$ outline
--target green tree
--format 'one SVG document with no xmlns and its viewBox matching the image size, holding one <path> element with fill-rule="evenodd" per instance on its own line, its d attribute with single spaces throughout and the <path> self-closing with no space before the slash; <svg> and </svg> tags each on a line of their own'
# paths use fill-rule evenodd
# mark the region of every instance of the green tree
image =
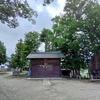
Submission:
<svg viewBox="0 0 100 100">
<path fill-rule="evenodd" d="M 15 55 L 17 58 L 17 64 L 19 68 L 23 68 L 25 64 L 25 62 L 23 56 L 24 43 L 23 42 L 21 38 L 16 45 L 15 52 L 16 54 Z"/>
<path fill-rule="evenodd" d="M 16 45 L 15 52 L 15 54 L 12 54 L 11 57 L 10 67 L 15 68 L 19 67 L 17 68 L 23 68 L 25 64 L 25 62 L 23 56 L 23 52 L 24 44 L 21 38 Z"/>
<path fill-rule="evenodd" d="M 49 29 L 44 28 L 41 32 L 40 37 L 40 41 L 45 43 L 45 51 L 54 51 L 53 46 L 53 42 L 54 36 L 53 32 Z"/>
<path fill-rule="evenodd" d="M 10 67 L 15 68 L 19 67 L 17 68 L 23 68 L 26 64 L 27 66 L 28 62 L 26 58 L 32 51 L 36 51 L 34 52 L 38 51 L 38 49 L 40 45 L 39 37 L 39 33 L 34 31 L 32 32 L 26 33 L 25 35 L 25 39 L 23 42 L 21 38 L 16 45 L 15 52 L 15 54 L 12 54 L 11 58 Z"/>
<path fill-rule="evenodd" d="M 35 20 L 31 17 L 35 16 L 36 17 L 37 16 L 37 12 L 32 9 L 29 5 L 27 1 L 28 0 L 0 0 L 0 19 L 1 23 L 5 24 L 5 23 L 11 28 L 16 28 L 19 24 L 17 18 L 20 17 L 25 19 L 29 19 L 27 20 L 31 22 L 34 24 L 35 24 Z M 44 0 L 43 4 L 44 6 L 49 4 L 54 1 L 52 0 Z"/>
<path fill-rule="evenodd" d="M 89 52 L 93 52 L 91 53 L 94 54 L 95 57 L 93 58 L 97 59 L 99 58 L 98 55 L 100 55 L 100 44 L 99 46 L 100 42 L 100 38 L 99 34 L 100 28 L 99 29 L 100 25 L 100 14 L 99 12 L 100 8 L 100 4 L 95 0 L 96 1 L 92 0 L 67 0 L 66 5 L 64 9 L 66 13 L 67 17 L 68 15 L 70 16 L 74 19 L 77 24 L 76 23 L 76 28 L 75 28 L 72 26 L 71 26 L 75 31 L 78 36 L 79 46 L 81 46 L 80 50 L 81 49 L 84 49 L 80 51 L 86 52 L 88 56 Z M 99 65 L 100 66 L 98 62 L 100 60 L 91 60 L 91 65 L 90 69 L 91 69 L 90 73 L 94 70 L 96 72 L 95 70 L 99 69 Z M 83 46 L 80 45 L 82 44 Z"/>
<path fill-rule="evenodd" d="M 19 17 L 27 19 L 33 23 L 35 23 L 35 20 L 31 17 L 36 16 L 37 16 L 37 12 L 32 9 L 29 5 L 26 0 L 23 1 L 19 0 L 0 0 L 0 20 L 3 24 L 7 23 L 7 24 L 10 28 L 14 28 L 18 26 L 19 24 L 17 20 L 18 16 Z"/>
<path fill-rule="evenodd" d="M 3 64 L 7 61 L 6 56 L 6 49 L 3 42 L 0 41 L 0 64 L 3 63 Z"/>
<path fill-rule="evenodd" d="M 67 26 L 63 23 L 65 23 L 65 19 L 62 18 L 63 15 L 59 15 L 61 16 L 56 16 L 56 17 L 52 19 L 53 25 L 52 29 L 54 34 L 54 37 L 52 43 L 53 41 L 53 48 L 54 50 L 58 50 L 59 48 L 62 44 L 63 43 L 66 41 L 66 36 L 65 38 L 66 32 L 65 33 L 66 29 Z"/>
<path fill-rule="evenodd" d="M 12 54 L 11 57 L 10 66 L 9 64 L 10 68 L 17 68 L 18 67 L 17 62 L 17 58 L 15 54 Z"/>
<path fill-rule="evenodd" d="M 81 69 L 79 68 L 86 68 L 85 59 L 84 54 L 82 53 L 87 52 L 81 48 L 83 48 L 84 47 L 80 45 L 82 44 L 80 40 L 81 40 L 80 37 L 81 33 L 79 29 L 81 25 L 80 25 L 82 21 L 81 22 L 82 18 L 78 15 L 81 13 L 78 13 L 79 8 L 77 6 L 78 10 L 77 11 L 76 7 L 78 4 L 79 2 L 82 5 L 84 3 L 83 0 L 82 1 L 81 3 L 80 0 L 76 1 L 77 0 L 72 0 L 67 2 L 65 8 L 66 6 L 65 11 L 67 12 L 63 15 L 57 16 L 54 18 L 52 20 L 54 24 L 53 25 L 53 29 L 54 33 L 57 38 L 55 38 L 56 44 L 58 45 L 56 45 L 65 55 L 66 56 L 63 65 L 64 63 L 65 68 L 68 68 L 78 71 Z M 75 13 L 74 14 L 74 9 L 77 12 Z"/>
<path fill-rule="evenodd" d="M 99 11 L 100 7 L 99 3 L 95 0 L 96 1 L 92 0 L 71 0 L 73 1 L 68 0 L 64 9 L 66 11 L 66 15 L 70 15 L 76 22 L 76 27 L 75 29 L 72 25 L 72 29 L 73 27 L 76 33 L 79 37 L 80 41 L 87 49 L 88 50 L 90 50 L 92 52 L 98 52 L 99 40 L 100 40 L 99 33 L 99 27 L 100 23 L 99 25 L 100 21 L 99 20 L 100 16 Z M 87 46 L 88 44 L 88 48 Z M 95 45 L 96 44 L 98 45 Z"/>
<path fill-rule="evenodd" d="M 25 34 L 24 45 L 24 51 L 23 49 L 24 56 L 25 60 L 26 58 L 33 50 L 34 52 L 38 51 L 39 46 L 40 46 L 39 33 L 35 31 L 31 32 L 29 32 Z"/>
</svg>

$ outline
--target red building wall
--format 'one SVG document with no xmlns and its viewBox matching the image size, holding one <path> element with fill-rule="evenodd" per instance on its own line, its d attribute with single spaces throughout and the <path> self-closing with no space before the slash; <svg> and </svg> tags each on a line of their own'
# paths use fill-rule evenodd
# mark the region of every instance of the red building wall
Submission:
<svg viewBox="0 0 100 100">
<path fill-rule="evenodd" d="M 52 59 L 48 58 L 50 59 L 46 59 L 40 58 L 42 59 L 31 59 L 31 77 L 35 78 L 48 77 L 61 77 L 61 72 L 60 63 L 60 59 L 58 58 Z"/>
</svg>

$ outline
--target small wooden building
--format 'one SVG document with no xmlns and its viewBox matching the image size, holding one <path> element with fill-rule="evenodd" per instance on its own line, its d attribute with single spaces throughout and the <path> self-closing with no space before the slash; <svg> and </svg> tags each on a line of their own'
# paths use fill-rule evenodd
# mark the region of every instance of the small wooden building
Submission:
<svg viewBox="0 0 100 100">
<path fill-rule="evenodd" d="M 34 78 L 38 78 L 53 77 L 61 77 L 62 76 L 61 69 L 61 65 L 60 67 L 61 63 L 60 65 L 61 58 L 64 58 L 64 55 L 60 52 L 32 52 L 26 57 L 30 59 L 30 63 L 31 77 Z"/>
</svg>

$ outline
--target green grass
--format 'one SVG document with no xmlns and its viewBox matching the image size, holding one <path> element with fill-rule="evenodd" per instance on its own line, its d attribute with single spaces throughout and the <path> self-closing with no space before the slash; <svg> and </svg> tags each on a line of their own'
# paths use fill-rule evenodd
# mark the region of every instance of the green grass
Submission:
<svg viewBox="0 0 100 100">
<path fill-rule="evenodd" d="M 27 71 L 23 71 L 19 74 L 21 75 L 25 75 Z"/>
<path fill-rule="evenodd" d="M 1 75 L 9 74 L 7 72 L 0 72 L 0 76 Z"/>
<path fill-rule="evenodd" d="M 85 73 L 80 73 L 82 78 L 89 78 L 89 74 Z"/>
</svg>

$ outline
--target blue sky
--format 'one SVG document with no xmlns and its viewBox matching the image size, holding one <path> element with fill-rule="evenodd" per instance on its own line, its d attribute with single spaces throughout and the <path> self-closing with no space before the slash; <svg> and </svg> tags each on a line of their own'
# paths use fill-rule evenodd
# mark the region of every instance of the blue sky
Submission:
<svg viewBox="0 0 100 100">
<path fill-rule="evenodd" d="M 42 6 L 43 0 L 27 0 L 29 4 L 34 10 L 38 12 L 38 16 L 39 17 L 35 18 L 36 22 L 36 24 L 34 25 L 27 21 L 28 20 L 23 19 L 19 18 L 21 19 L 18 19 L 20 23 L 20 26 L 14 29 L 9 28 L 7 25 L 0 23 L 0 40 L 5 43 L 3 44 L 6 46 L 7 52 L 7 56 L 11 56 L 11 54 L 15 52 L 15 47 L 18 42 L 19 39 L 24 39 L 24 34 L 30 31 L 36 31 L 40 32 L 43 28 L 47 28 L 51 29 L 52 28 L 52 24 L 51 19 L 57 15 L 60 15 L 58 14 L 63 13 L 63 8 L 65 4 L 65 1 L 67 0 L 54 0 L 54 2 L 47 6 Z M 41 45 L 41 47 L 39 49 L 42 51 L 44 51 L 44 45 Z M 99 1 L 100 3 L 100 0 L 98 0 Z"/>
</svg>

